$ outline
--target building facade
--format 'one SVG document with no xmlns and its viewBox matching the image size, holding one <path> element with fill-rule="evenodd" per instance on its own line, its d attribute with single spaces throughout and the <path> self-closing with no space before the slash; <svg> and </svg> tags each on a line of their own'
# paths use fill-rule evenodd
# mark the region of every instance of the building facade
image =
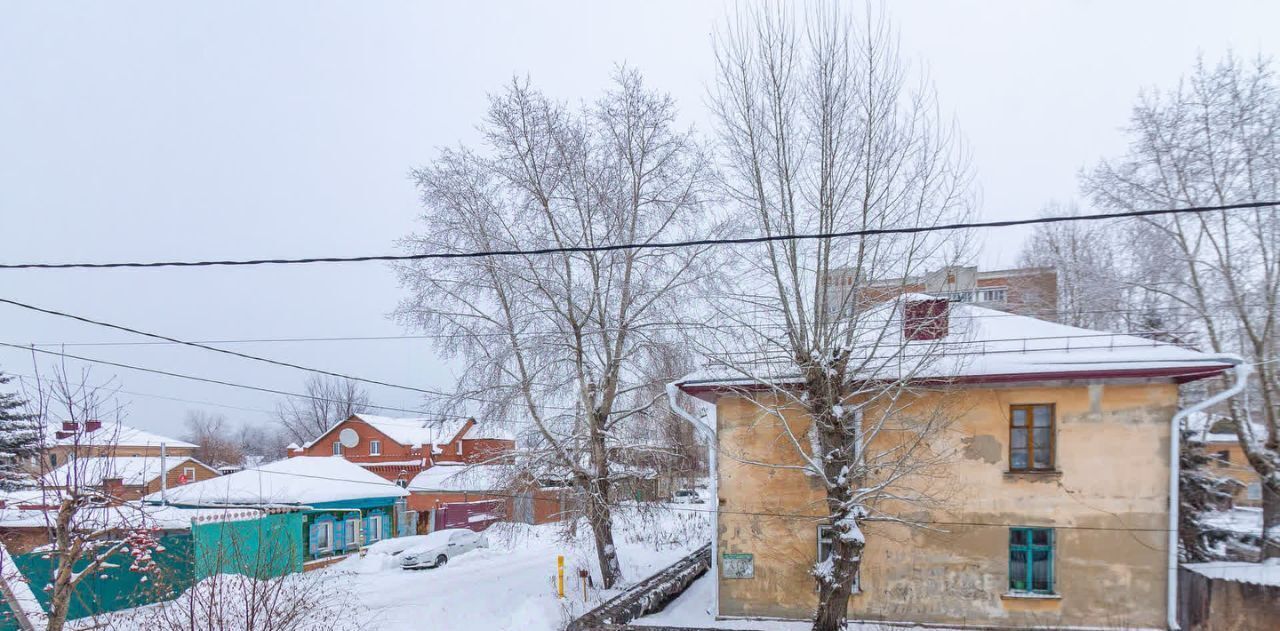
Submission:
<svg viewBox="0 0 1280 631">
<path fill-rule="evenodd" d="M 337 423 L 315 439 L 299 447 L 294 445 L 289 452 L 290 457 L 301 456 L 317 457 L 340 456 L 390 481 L 406 484 L 421 472 L 438 463 L 486 463 L 514 449 L 514 437 L 501 429 L 479 424 L 475 419 L 449 420 L 422 418 L 394 418 L 363 414 L 356 414 Z"/>
<path fill-rule="evenodd" d="M 1057 273 L 1053 268 L 1043 267 L 981 271 L 975 266 L 947 266 L 918 277 L 874 280 L 860 284 L 847 272 L 835 271 L 826 282 L 832 292 L 827 305 L 832 310 L 879 303 L 903 294 L 915 293 L 924 294 L 954 302 L 971 304 L 1052 321 L 1057 319 L 1058 293 Z"/>
<path fill-rule="evenodd" d="M 1192 351 L 1119 335 L 1110 354 L 1065 350 L 1050 338 L 1095 336 L 1095 332 L 1019 317 L 1015 326 L 975 305 L 950 303 L 950 315 L 964 315 L 971 324 L 951 326 L 950 335 L 964 334 L 987 354 L 951 366 L 950 373 L 894 402 L 899 410 L 946 410 L 947 430 L 929 438 L 927 450 L 942 462 L 901 482 L 908 488 L 929 487 L 939 501 L 930 505 L 885 503 L 873 508 L 900 521 L 868 521 L 856 591 L 849 601 L 850 620 L 1008 628 L 1063 627 L 1164 628 L 1167 614 L 1171 425 L 1179 404 L 1179 383 L 1221 373 L 1229 366 Z M 684 392 L 714 404 L 719 448 L 716 546 L 718 551 L 717 606 L 720 617 L 811 618 L 816 604 L 815 565 L 824 559 L 830 524 L 823 519 L 825 488 L 816 476 L 807 475 L 792 437 L 809 435 L 809 418 L 774 393 L 784 378 L 765 385 L 697 373 L 677 384 Z M 884 402 L 848 401 L 862 410 L 863 427 L 884 417 Z M 884 452 L 902 434 L 883 433 L 865 449 Z M 1007 342 L 1009 329 L 1029 338 Z"/>
<path fill-rule="evenodd" d="M 93 457 L 160 457 L 162 450 L 169 457 L 193 457 L 198 448 L 195 444 L 118 423 L 91 420 L 86 422 L 66 422 L 46 428 L 46 440 L 42 452 L 43 462 L 34 463 L 34 471 L 50 471 L 65 464 L 74 458 Z"/>
</svg>

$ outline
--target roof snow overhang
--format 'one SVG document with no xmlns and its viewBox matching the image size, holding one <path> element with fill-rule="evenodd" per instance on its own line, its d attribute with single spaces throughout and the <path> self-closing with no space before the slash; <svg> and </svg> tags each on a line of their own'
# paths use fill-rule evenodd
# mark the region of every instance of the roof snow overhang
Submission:
<svg viewBox="0 0 1280 631">
<path fill-rule="evenodd" d="M 1127 380 L 1150 381 L 1170 381 L 1180 384 L 1220 375 L 1232 366 L 1225 364 L 1191 365 L 1116 369 L 1104 369 L 1037 371 L 912 379 L 911 383 L 923 386 L 965 386 L 1022 384 L 1069 381 L 1112 381 Z M 791 388 L 798 384 L 798 378 L 779 377 L 775 379 L 756 380 L 747 378 L 694 380 L 679 382 L 675 385 L 684 393 L 706 401 L 712 401 L 724 394 L 739 392 L 755 392 Z"/>
</svg>

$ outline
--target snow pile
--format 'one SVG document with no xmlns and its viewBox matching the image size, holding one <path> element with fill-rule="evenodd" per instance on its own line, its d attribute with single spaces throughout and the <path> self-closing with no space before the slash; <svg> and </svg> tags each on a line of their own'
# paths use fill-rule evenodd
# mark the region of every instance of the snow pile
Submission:
<svg viewBox="0 0 1280 631">
<path fill-rule="evenodd" d="M 1210 578 L 1270 586 L 1280 586 L 1280 563 L 1259 563 L 1222 561 L 1220 562 L 1196 563 L 1183 565 L 1188 569 Z"/>
<path fill-rule="evenodd" d="M 363 468 L 340 457 L 293 457 L 211 479 L 181 486 L 168 491 L 168 502 L 182 505 L 261 505 L 282 504 L 303 505 L 366 498 L 403 497 L 409 495 L 406 490 Z M 157 502 L 161 499 L 159 492 L 146 497 L 146 501 Z"/>
</svg>

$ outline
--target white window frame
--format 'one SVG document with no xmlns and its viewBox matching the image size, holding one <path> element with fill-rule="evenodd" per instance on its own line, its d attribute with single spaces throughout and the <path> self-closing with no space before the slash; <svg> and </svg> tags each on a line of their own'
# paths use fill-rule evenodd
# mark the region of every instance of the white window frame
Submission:
<svg viewBox="0 0 1280 631">
<path fill-rule="evenodd" d="M 341 442 L 335 440 L 332 444 L 332 455 L 337 456 L 342 455 L 342 447 Z"/>
<path fill-rule="evenodd" d="M 825 540 L 830 538 L 833 534 L 833 526 L 826 524 L 817 525 L 816 550 L 816 558 L 818 563 L 824 561 L 826 557 L 830 555 L 830 549 L 826 548 L 826 556 L 824 556 L 824 546 Z M 861 593 L 861 582 L 860 578 L 861 570 L 860 562 L 858 569 L 855 573 L 851 593 Z M 827 546 L 833 545 L 827 542 Z"/>
<path fill-rule="evenodd" d="M 186 478 L 187 482 L 194 482 L 196 474 L 196 467 L 183 467 L 182 473 Z"/>
<path fill-rule="evenodd" d="M 369 445 L 369 456 L 381 456 L 381 440 L 374 440 L 370 440 Z"/>
<path fill-rule="evenodd" d="M 370 534 L 369 539 L 369 543 L 373 543 L 382 539 L 382 533 L 383 515 L 371 515 L 369 518 L 369 528 Z"/>
<path fill-rule="evenodd" d="M 325 552 L 332 551 L 334 546 L 333 536 L 334 534 L 333 521 L 325 521 L 323 522 L 318 522 L 314 525 L 320 528 L 319 532 L 323 533 L 327 543 L 324 545 L 317 545 L 316 552 Z"/>
<path fill-rule="evenodd" d="M 1262 489 L 1261 482 L 1254 481 L 1246 486 L 1246 499 L 1252 501 L 1260 501 L 1262 498 Z"/>
<path fill-rule="evenodd" d="M 344 542 L 346 546 L 358 545 L 361 531 L 359 518 L 347 518 L 345 522 Z"/>
<path fill-rule="evenodd" d="M 457 443 L 456 449 L 456 453 L 459 457 L 463 455 L 463 444 L 461 440 L 460 439 Z"/>
</svg>

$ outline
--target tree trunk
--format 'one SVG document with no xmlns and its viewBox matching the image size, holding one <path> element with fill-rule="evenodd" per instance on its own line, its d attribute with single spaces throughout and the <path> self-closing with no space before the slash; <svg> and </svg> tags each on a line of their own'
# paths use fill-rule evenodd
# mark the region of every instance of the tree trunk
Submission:
<svg viewBox="0 0 1280 631">
<path fill-rule="evenodd" d="M 860 563 L 861 554 L 864 544 L 855 542 L 848 542 L 837 536 L 833 543 L 830 576 L 819 576 L 819 596 L 818 607 L 814 618 L 813 631 L 841 631 L 847 616 L 848 602 Z"/>
<path fill-rule="evenodd" d="M 608 590 L 613 587 L 622 577 L 612 530 L 611 510 L 608 502 L 609 484 L 607 480 L 589 480 L 585 500 L 585 511 L 594 539 L 603 587 Z"/>
<path fill-rule="evenodd" d="M 1280 558 L 1280 490 L 1274 489 L 1264 481 L 1262 487 L 1263 520 L 1261 550 L 1261 560 Z"/>
</svg>

